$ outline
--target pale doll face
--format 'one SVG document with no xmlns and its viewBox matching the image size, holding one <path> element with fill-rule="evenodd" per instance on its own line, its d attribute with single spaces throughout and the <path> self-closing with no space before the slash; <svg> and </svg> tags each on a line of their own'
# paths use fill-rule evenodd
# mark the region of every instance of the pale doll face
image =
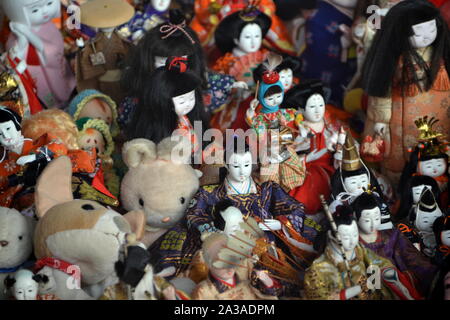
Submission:
<svg viewBox="0 0 450 320">
<path fill-rule="evenodd" d="M 410 38 L 411 45 L 415 48 L 424 48 L 432 44 L 435 40 L 437 36 L 437 29 L 436 20 L 434 19 L 429 21 L 418 24 L 412 26 L 413 34 Z"/>
<path fill-rule="evenodd" d="M 412 188 L 412 191 L 413 203 L 416 204 L 419 202 L 420 198 L 421 195 L 424 190 L 424 188 L 432 189 L 431 186 L 427 185 L 420 185 Z"/>
<path fill-rule="evenodd" d="M 251 23 L 246 25 L 241 31 L 239 39 L 233 39 L 237 47 L 247 54 L 255 52 L 259 50 L 261 46 L 262 42 L 262 33 L 261 29 L 259 25 L 255 23 Z"/>
<path fill-rule="evenodd" d="M 441 232 L 441 240 L 442 244 L 446 246 L 450 246 L 450 230 L 445 230 Z"/>
<path fill-rule="evenodd" d="M 241 229 L 239 224 L 244 221 L 243 216 L 241 212 L 238 208 L 234 207 L 229 207 L 224 211 L 220 213 L 225 221 L 225 227 L 223 231 L 228 236 L 229 236 L 236 233 L 235 232 Z"/>
<path fill-rule="evenodd" d="M 319 94 L 315 94 L 308 98 L 305 108 L 304 113 L 304 117 L 307 121 L 315 123 L 322 121 L 325 113 L 325 102 L 323 97 Z"/>
<path fill-rule="evenodd" d="M 151 4 L 154 9 L 161 12 L 168 10 L 169 7 L 171 3 L 171 0 L 151 0 Z"/>
<path fill-rule="evenodd" d="M 363 188 L 368 188 L 369 180 L 368 175 L 366 174 L 362 174 L 360 175 L 348 177 L 344 179 L 344 183 L 347 191 L 352 194 L 360 194 L 364 191 Z"/>
<path fill-rule="evenodd" d="M 18 131 L 15 126 L 13 121 L 6 121 L 8 122 L 0 123 L 0 145 L 1 145 L 7 148 L 15 146 L 19 140 L 21 136 L 21 131 Z"/>
<path fill-rule="evenodd" d="M 347 8 L 355 8 L 357 3 L 357 0 L 332 0 L 331 2 L 335 3 L 336 5 L 341 6 Z"/>
<path fill-rule="evenodd" d="M 415 224 L 417 228 L 419 231 L 432 232 L 432 229 L 434 221 L 441 216 L 442 216 L 442 211 L 438 208 L 431 212 L 426 212 L 419 210 L 418 209 Z"/>
<path fill-rule="evenodd" d="M 106 146 L 105 140 L 101 132 L 97 130 L 90 128 L 89 128 L 80 137 L 79 136 L 78 143 L 81 149 L 88 151 L 92 150 L 94 147 L 97 151 L 97 154 L 103 154 L 105 150 Z"/>
<path fill-rule="evenodd" d="M 247 152 L 242 154 L 236 153 L 232 154 L 227 165 L 228 169 L 228 180 L 236 182 L 243 182 L 247 180 L 251 176 L 252 168 L 252 156 L 251 152 Z"/>
<path fill-rule="evenodd" d="M 174 105 L 175 111 L 176 114 L 180 117 L 187 115 L 190 111 L 192 111 L 196 103 L 195 90 L 192 91 L 179 96 L 173 97 L 172 100 Z"/>
<path fill-rule="evenodd" d="M 270 107 L 274 107 L 278 106 L 282 103 L 283 99 L 283 93 L 280 92 L 280 93 L 273 94 L 264 98 L 264 101 L 266 105 Z"/>
<path fill-rule="evenodd" d="M 381 223 L 381 212 L 379 208 L 375 206 L 375 208 L 363 210 L 360 217 L 358 221 L 358 225 L 361 232 L 365 234 L 372 234 L 377 231 Z"/>
<path fill-rule="evenodd" d="M 358 227 L 356 221 L 353 221 L 351 225 L 348 225 L 342 224 L 338 226 L 338 234 L 339 234 L 342 241 L 342 244 L 345 251 L 351 251 L 355 249 L 359 241 L 359 234 Z"/>
<path fill-rule="evenodd" d="M 43 24 L 48 22 L 59 15 L 60 7 L 60 0 L 41 0 L 29 5 L 25 6 L 25 12 L 28 17 L 29 23 L 33 26 L 39 26 Z"/>
<path fill-rule="evenodd" d="M 444 158 L 439 158 L 437 159 L 433 159 L 419 162 L 419 173 L 422 175 L 433 177 L 433 178 L 441 176 L 446 172 L 447 166 L 446 162 Z"/>
<path fill-rule="evenodd" d="M 289 90 L 292 86 L 293 82 L 293 73 L 291 69 L 284 69 L 279 72 L 280 80 L 283 85 L 285 91 Z"/>
<path fill-rule="evenodd" d="M 38 291 L 38 283 L 32 279 L 33 274 L 29 271 L 25 270 L 21 270 L 16 274 L 15 278 L 16 282 L 15 282 L 13 287 L 14 295 L 17 300 L 36 300 L 37 295 Z"/>
<path fill-rule="evenodd" d="M 105 121 L 108 125 L 112 125 L 113 117 L 111 107 L 102 99 L 95 98 L 91 100 L 86 104 L 78 115 L 78 119 L 82 118 L 87 117 L 94 119 L 99 119 Z"/>
<path fill-rule="evenodd" d="M 214 262 L 218 260 L 219 251 L 227 244 L 222 241 L 217 241 L 216 243 L 212 244 L 208 251 L 208 253 L 213 263 L 210 266 L 210 270 L 213 275 L 218 278 L 226 281 L 230 280 L 234 277 L 235 273 L 235 269 L 233 268 L 218 268 L 214 266 Z"/>
</svg>

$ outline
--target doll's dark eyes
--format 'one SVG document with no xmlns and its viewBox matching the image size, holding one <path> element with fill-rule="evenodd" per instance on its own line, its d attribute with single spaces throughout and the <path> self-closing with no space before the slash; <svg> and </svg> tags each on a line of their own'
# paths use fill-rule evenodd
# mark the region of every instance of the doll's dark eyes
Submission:
<svg viewBox="0 0 450 320">
<path fill-rule="evenodd" d="M 139 201 L 139 205 L 142 207 L 144 207 L 144 202 L 142 198 L 140 198 Z"/>
<path fill-rule="evenodd" d="M 184 204 L 186 200 L 184 197 L 181 197 L 180 200 L 181 204 Z"/>
<path fill-rule="evenodd" d="M 90 204 L 84 204 L 81 208 L 84 210 L 88 211 L 92 211 L 96 209 Z"/>
</svg>

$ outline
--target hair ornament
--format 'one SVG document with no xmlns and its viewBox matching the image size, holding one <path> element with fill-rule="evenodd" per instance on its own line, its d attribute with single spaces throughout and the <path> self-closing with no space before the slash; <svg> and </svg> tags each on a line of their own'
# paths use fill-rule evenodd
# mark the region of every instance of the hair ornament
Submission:
<svg viewBox="0 0 450 320">
<path fill-rule="evenodd" d="M 195 41 L 189 34 L 185 29 L 186 25 L 185 19 L 182 23 L 178 24 L 174 24 L 170 23 L 162 25 L 159 30 L 161 33 L 166 34 L 160 38 L 164 40 L 169 37 L 173 34 L 178 30 L 184 33 L 186 37 L 188 37 L 192 44 L 195 44 Z"/>
<path fill-rule="evenodd" d="M 186 72 L 188 67 L 187 62 L 188 64 L 188 59 L 185 57 L 170 57 L 168 60 L 168 70 L 172 71 L 173 70 L 179 70 L 180 73 L 182 73 Z"/>
<path fill-rule="evenodd" d="M 254 21 L 260 13 L 258 7 L 261 1 L 262 0 L 250 0 L 247 5 L 246 8 L 243 9 L 239 15 L 242 20 L 248 22 Z"/>
</svg>

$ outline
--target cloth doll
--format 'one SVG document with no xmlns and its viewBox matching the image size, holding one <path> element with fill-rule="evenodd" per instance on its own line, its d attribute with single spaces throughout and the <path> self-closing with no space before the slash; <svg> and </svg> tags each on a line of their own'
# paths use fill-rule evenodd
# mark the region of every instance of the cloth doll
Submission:
<svg viewBox="0 0 450 320">
<path fill-rule="evenodd" d="M 206 51 L 210 51 L 213 44 L 214 32 L 218 25 L 224 18 L 237 11 L 245 8 L 247 4 L 246 1 L 238 0 L 203 0 L 195 2 L 195 15 L 193 20 L 190 25 L 198 34 L 202 45 Z M 266 45 L 273 50 L 289 54 L 295 54 L 294 50 L 289 38 L 288 30 L 276 13 L 277 8 L 273 0 L 265 0 L 261 1 L 253 1 L 255 6 L 261 11 L 272 18 L 272 23 L 268 37 L 266 40 Z"/>
<path fill-rule="evenodd" d="M 9 0 L 2 2 L 2 8 L 11 21 L 10 26 L 12 33 L 9 38 L 6 47 L 10 52 L 10 63 L 22 65 L 18 73 L 22 74 L 21 79 L 26 80 L 27 86 L 31 86 L 30 82 L 35 81 L 39 98 L 47 108 L 64 108 L 75 87 L 75 78 L 65 57 L 63 40 L 59 31 L 51 20 L 60 15 L 60 1 Z"/>
<path fill-rule="evenodd" d="M 137 10 L 135 14 L 132 19 L 122 26 L 118 27 L 118 32 L 129 41 L 137 44 L 143 37 L 145 33 L 167 21 L 168 19 L 169 8 L 171 4 L 171 0 L 152 0 L 143 5 L 143 10 Z"/>
<path fill-rule="evenodd" d="M 365 247 L 370 249 L 380 256 L 389 259 L 396 267 L 400 271 L 404 273 L 408 273 L 417 284 L 418 289 L 424 297 L 428 294 L 433 277 L 436 271 L 436 268 L 427 257 L 417 250 L 411 242 L 397 228 L 379 231 L 378 228 L 381 222 L 381 212 L 376 198 L 373 193 L 365 192 L 357 197 L 352 204 L 359 230 L 360 243 Z"/>
<path fill-rule="evenodd" d="M 81 22 L 93 28 L 99 28 L 100 32 L 79 51 L 76 58 L 76 66 L 77 88 L 78 92 L 88 89 L 95 89 L 108 95 L 118 104 L 123 100 L 124 96 L 120 86 L 121 70 L 123 62 L 130 48 L 130 44 L 119 36 L 115 28 L 131 19 L 134 14 L 134 9 L 131 5 L 124 1 L 118 0 L 96 0 L 87 2 L 80 7 L 81 11 Z M 104 18 L 99 20 L 99 16 Z"/>
<path fill-rule="evenodd" d="M 0 228 L 1 232 L 0 247 L 0 300 L 6 299 L 11 296 L 11 292 L 5 293 L 4 281 L 9 275 L 13 275 L 17 271 L 22 268 L 30 266 L 29 259 L 33 250 L 33 244 L 34 223 L 33 219 L 22 214 L 16 210 L 4 207 L 0 207 Z"/>
<path fill-rule="evenodd" d="M 409 223 L 401 223 L 397 226 L 411 242 L 415 245 L 417 249 L 424 253 L 428 257 L 433 258 L 436 251 L 436 241 L 435 236 L 433 233 L 433 224 L 435 220 L 443 215 L 442 211 L 439 206 L 431 190 L 427 188 L 424 188 L 420 196 L 419 201 L 414 211 L 411 212 L 409 218 Z"/>
<path fill-rule="evenodd" d="M 329 113 L 327 114 L 326 106 L 322 84 L 320 81 L 307 81 L 295 87 L 286 95 L 285 104 L 291 106 L 298 106 L 298 114 L 296 120 L 303 119 L 302 121 L 296 121 L 299 130 L 306 129 L 308 133 L 307 138 L 297 137 L 301 142 L 306 139 L 306 150 L 300 145 L 296 150 L 299 152 L 306 151 L 307 155 L 305 160 L 306 172 L 305 180 L 302 185 L 293 189 L 288 193 L 306 206 L 304 211 L 308 214 L 316 214 L 321 208 L 321 204 L 318 195 L 323 194 L 327 200 L 331 194 L 331 177 L 335 171 L 334 163 L 342 158 L 342 149 L 339 153 L 338 141 L 341 147 L 344 143 L 345 134 L 341 132 L 341 128 L 337 122 L 332 120 Z"/>
<path fill-rule="evenodd" d="M 411 176 L 418 175 L 423 175 L 431 177 L 437 182 L 441 194 L 438 199 L 441 206 L 444 208 L 448 205 L 448 186 L 449 176 L 447 172 L 448 166 L 448 154 L 446 153 L 448 149 L 447 142 L 442 139 L 443 134 L 433 128 L 438 121 L 437 119 L 430 119 L 426 116 L 416 120 L 415 123 L 419 131 L 417 146 L 411 152 L 410 157 L 403 170 L 400 181 L 400 186 L 404 184 Z"/>
<path fill-rule="evenodd" d="M 197 300 L 260 300 L 277 299 L 273 296 L 264 295 L 251 284 L 248 277 L 242 275 L 238 275 L 236 269 L 241 265 L 234 259 L 224 260 L 225 255 L 224 251 L 227 247 L 227 237 L 223 234 L 213 233 L 203 241 L 202 250 L 205 261 L 209 269 L 208 278 L 197 285 L 192 295 L 192 299 Z M 267 287 L 274 287 L 277 283 L 273 280 L 264 271 L 256 271 L 255 276 Z"/>
<path fill-rule="evenodd" d="M 143 99 L 140 99 L 127 130 L 127 136 L 129 140 L 139 138 L 149 139 L 158 143 L 165 138 L 174 134 L 186 136 L 192 144 L 192 149 L 194 152 L 202 148 L 200 138 L 194 130 L 194 125 L 200 125 L 202 134 L 207 127 L 201 95 L 201 79 L 196 76 L 192 71 L 188 70 L 187 59 L 182 57 L 172 57 L 166 61 L 165 67 L 159 68 L 152 73 L 147 84 L 151 90 L 146 90 Z"/>
<path fill-rule="evenodd" d="M 341 203 L 350 204 L 361 194 L 366 190 L 372 190 L 377 197 L 379 202 L 382 214 L 382 220 L 380 226 L 380 230 L 390 229 L 394 226 L 391 221 L 391 217 L 389 208 L 383 197 L 383 194 L 377 180 L 372 172 L 360 158 L 358 148 L 353 138 L 350 133 L 347 133 L 343 149 L 342 163 L 331 178 L 331 185 L 332 197 L 334 200 L 331 207 L 335 207 Z"/>
<path fill-rule="evenodd" d="M 251 5 L 242 10 L 238 11 L 228 16 L 220 22 L 215 32 L 215 44 L 223 55 L 216 62 L 213 68 L 215 71 L 233 76 L 239 81 L 245 81 L 252 92 L 256 85 L 253 80 L 252 71 L 267 58 L 267 50 L 261 48 L 263 39 L 267 34 L 271 25 L 271 18 Z M 236 93 L 230 102 L 223 111 L 216 113 L 211 122 L 211 126 L 222 130 L 226 128 L 242 128 L 245 124 L 242 120 L 251 100 L 250 92 L 246 91 Z"/>
<path fill-rule="evenodd" d="M 416 300 L 421 298 L 407 277 L 397 270 L 389 260 L 376 254 L 371 250 L 366 248 L 359 243 L 359 236 L 358 227 L 351 208 L 345 205 L 339 206 L 332 219 L 333 231 L 328 230 L 328 240 L 324 253 L 314 261 L 311 267 L 307 269 L 304 282 L 306 298 L 314 300 L 386 300 L 397 299 Z M 368 268 L 369 266 L 378 268 L 378 285 L 377 290 L 371 290 L 369 284 L 373 284 L 368 278 L 370 274 Z"/>
<path fill-rule="evenodd" d="M 54 158 L 64 154 L 67 150 L 60 142 L 46 134 L 35 141 L 24 137 L 21 132 L 21 124 L 22 118 L 15 112 L 4 107 L 0 107 L 0 143 L 3 149 L 0 161 L 0 191 L 1 189 L 0 203 L 2 206 L 11 207 L 13 206 L 19 209 L 25 209 L 32 205 L 34 201 L 32 188 L 44 166 Z"/>
<path fill-rule="evenodd" d="M 415 175 L 410 177 L 406 184 L 402 189 L 401 199 L 400 202 L 400 206 L 395 216 L 396 221 L 408 220 L 411 213 L 416 210 L 417 205 L 419 201 L 424 188 L 431 189 L 435 199 L 439 199 L 440 195 L 440 191 L 437 182 L 432 178 L 428 176 L 420 175 Z"/>
<path fill-rule="evenodd" d="M 448 99 L 450 87 L 448 72 L 450 68 L 447 49 L 450 39 L 448 33 L 448 27 L 443 20 L 438 9 L 426 1 L 405 0 L 400 2 L 390 9 L 383 21 L 382 27 L 376 34 L 371 47 L 367 55 L 363 72 L 363 88 L 369 96 L 367 115 L 364 135 L 373 135 L 374 131 L 384 136 L 386 143 L 385 159 L 382 163 L 382 173 L 386 174 L 394 184 L 398 183 L 401 172 L 408 158 L 408 149 L 417 144 L 417 129 L 414 124 L 416 120 L 427 115 L 441 120 L 436 129 L 446 135 L 450 134 L 450 121 L 448 121 Z"/>
<path fill-rule="evenodd" d="M 70 102 L 68 111 L 75 121 L 84 118 L 100 119 L 104 121 L 109 125 L 112 136 L 115 137 L 119 134 L 118 118 L 117 105 L 111 97 L 103 93 L 93 89 L 89 89 L 79 92 Z"/>
<path fill-rule="evenodd" d="M 300 56 L 303 62 L 301 77 L 307 79 L 320 79 L 325 85 L 331 89 L 330 103 L 340 107 L 343 105 L 344 87 L 349 84 L 356 70 L 356 57 L 350 36 L 349 30 L 352 25 L 353 13 L 358 0 L 324 0 L 318 2 L 316 11 L 306 20 L 305 27 L 306 47 Z"/>
</svg>

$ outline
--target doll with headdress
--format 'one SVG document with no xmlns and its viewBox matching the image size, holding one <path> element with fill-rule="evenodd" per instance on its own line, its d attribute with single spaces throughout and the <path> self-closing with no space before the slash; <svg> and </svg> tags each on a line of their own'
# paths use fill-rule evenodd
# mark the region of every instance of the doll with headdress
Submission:
<svg viewBox="0 0 450 320">
<path fill-rule="evenodd" d="M 382 135 L 386 143 L 385 158 L 382 164 L 382 172 L 388 176 L 394 183 L 398 182 L 402 170 L 409 156 L 407 150 L 417 144 L 417 130 L 414 124 L 416 120 L 425 116 L 433 117 L 441 120 L 437 125 L 436 129 L 446 135 L 450 133 L 450 122 L 448 117 L 450 105 L 447 100 L 449 95 L 450 87 L 449 73 L 450 69 L 449 48 L 450 40 L 448 27 L 445 23 L 437 8 L 427 1 L 403 0 L 390 9 L 383 21 L 381 28 L 376 34 L 371 47 L 367 55 L 363 72 L 363 88 L 369 96 L 366 125 L 364 135 L 372 135 L 376 132 Z"/>
<path fill-rule="evenodd" d="M 76 66 L 77 88 L 78 92 L 88 89 L 95 89 L 108 95 L 118 104 L 123 100 L 124 95 L 120 86 L 121 73 L 122 65 L 131 45 L 118 34 L 116 28 L 131 19 L 135 11 L 133 7 L 125 1 L 119 0 L 93 0 L 86 3 L 80 7 L 81 13 L 81 23 L 91 27 L 100 29 L 97 35 L 86 43 L 77 54 L 76 59 Z"/>
<path fill-rule="evenodd" d="M 407 151 L 411 151 L 409 160 L 403 169 L 400 181 L 400 187 L 405 184 L 408 179 L 413 176 L 420 175 L 428 176 L 434 179 L 438 185 L 441 194 L 438 199 L 441 206 L 446 207 L 448 203 L 448 184 L 449 178 L 447 170 L 448 168 L 448 154 L 446 153 L 448 149 L 448 143 L 445 141 L 442 133 L 434 129 L 439 120 L 426 116 L 416 120 L 415 124 L 419 132 L 417 139 L 418 143 L 416 147 Z"/>
<path fill-rule="evenodd" d="M 428 293 L 436 268 L 431 262 L 430 259 L 417 250 L 408 238 L 397 228 L 385 230 L 377 230 L 381 222 L 381 212 L 379 204 L 376 197 L 372 192 L 368 191 L 358 196 L 352 204 L 359 230 L 359 242 L 365 247 L 372 250 L 379 256 L 389 259 L 401 272 L 408 273 L 417 284 L 420 292 L 424 295 Z"/>
<path fill-rule="evenodd" d="M 377 180 L 372 172 L 366 165 L 360 157 L 358 147 L 354 139 L 349 132 L 347 133 L 343 147 L 343 152 L 341 164 L 336 170 L 331 179 L 331 190 L 333 203 L 329 206 L 333 208 L 342 203 L 351 205 L 354 200 L 366 190 L 371 190 L 374 194 L 379 202 L 382 214 L 381 219 L 380 230 L 391 229 L 393 226 L 389 208 L 383 197 L 383 194 Z"/>
<path fill-rule="evenodd" d="M 75 87 L 75 78 L 64 55 L 64 44 L 60 32 L 51 20 L 59 16 L 61 7 L 60 1 L 32 0 L 6 0 L 1 2 L 3 10 L 9 18 L 11 32 L 6 47 L 8 51 L 8 62 L 20 77 L 22 82 L 26 85 L 29 97 L 35 82 L 38 97 L 47 108 L 63 108 L 69 99 Z"/>
</svg>

